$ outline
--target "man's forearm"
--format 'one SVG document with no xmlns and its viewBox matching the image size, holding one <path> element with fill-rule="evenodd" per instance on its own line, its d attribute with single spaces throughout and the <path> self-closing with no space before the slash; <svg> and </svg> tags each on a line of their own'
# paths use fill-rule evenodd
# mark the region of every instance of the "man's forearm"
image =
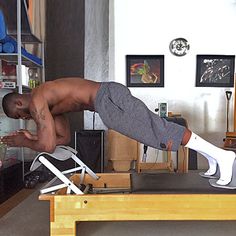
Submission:
<svg viewBox="0 0 236 236">
<path fill-rule="evenodd" d="M 55 148 L 54 146 L 54 149 L 50 148 L 50 149 L 46 146 L 48 145 L 43 144 L 43 143 L 38 141 L 38 140 L 25 139 L 23 140 L 22 141 L 22 142 L 20 146 L 22 147 L 26 147 L 39 152 L 48 152 L 52 153 L 53 152 Z"/>
<path fill-rule="evenodd" d="M 56 145 L 56 143 L 54 144 L 51 140 L 47 141 L 48 140 L 43 141 L 45 140 L 35 139 L 37 140 L 27 138 L 24 134 L 23 132 L 12 135 L 5 136 L 1 138 L 1 142 L 9 147 L 26 147 L 32 149 L 36 151 L 43 152 L 48 152 L 52 153 L 55 149 Z"/>
<path fill-rule="evenodd" d="M 55 142 L 51 139 L 49 140 L 39 139 L 35 134 L 32 138 L 32 135 L 29 136 L 29 134 L 25 132 L 15 132 L 14 134 L 8 135 L 1 138 L 1 142 L 5 144 L 10 147 L 25 147 L 41 152 L 47 152 L 52 153 L 55 149 L 56 145 L 66 145 L 70 142 L 70 138 L 63 136 L 58 135 L 56 138 Z"/>
<path fill-rule="evenodd" d="M 47 152 L 52 153 L 54 150 L 57 144 L 58 145 L 68 145 L 68 144 L 70 140 L 66 140 L 62 137 L 57 137 L 56 142 L 56 144 L 53 150 L 51 148 L 49 149 L 46 147 L 48 146 L 41 143 L 37 141 L 39 140 L 33 140 L 27 139 L 23 141 L 23 145 L 22 146 L 32 149 L 36 151 L 43 152 Z"/>
</svg>

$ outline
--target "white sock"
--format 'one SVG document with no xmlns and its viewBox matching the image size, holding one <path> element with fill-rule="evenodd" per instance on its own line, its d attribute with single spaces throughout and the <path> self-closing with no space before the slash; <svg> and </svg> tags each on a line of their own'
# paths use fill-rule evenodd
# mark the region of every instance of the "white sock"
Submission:
<svg viewBox="0 0 236 236">
<path fill-rule="evenodd" d="M 217 169 L 217 161 L 213 158 L 208 155 L 207 154 L 200 151 L 197 151 L 204 156 L 208 161 L 209 168 L 204 174 L 208 176 L 214 175 L 216 173 Z"/>
<path fill-rule="evenodd" d="M 217 147 L 210 143 L 206 141 L 197 135 L 193 133 L 192 134 L 188 142 L 185 146 L 203 154 L 205 154 L 211 157 L 216 160 L 219 166 L 220 170 L 220 178 L 217 182 L 217 184 L 222 185 L 226 185 L 230 183 L 231 182 L 232 174 L 232 169 L 235 158 L 235 153 L 232 151 L 227 151 Z"/>
</svg>

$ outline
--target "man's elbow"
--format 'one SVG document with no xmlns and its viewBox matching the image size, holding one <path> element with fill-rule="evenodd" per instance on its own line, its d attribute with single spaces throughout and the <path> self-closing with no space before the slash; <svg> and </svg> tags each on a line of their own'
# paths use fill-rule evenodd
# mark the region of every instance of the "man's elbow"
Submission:
<svg viewBox="0 0 236 236">
<path fill-rule="evenodd" d="M 55 151 L 56 146 L 52 146 L 54 147 L 47 147 L 45 150 L 45 152 L 52 153 Z"/>
<path fill-rule="evenodd" d="M 43 152 L 52 153 L 55 151 L 56 145 L 52 144 L 48 144 L 50 143 L 46 144 L 40 144 L 39 147 L 39 151 Z"/>
<path fill-rule="evenodd" d="M 71 141 L 71 137 L 69 136 L 66 136 L 58 138 L 57 143 L 57 145 L 69 145 L 70 141 Z"/>
<path fill-rule="evenodd" d="M 56 143 L 53 142 L 41 143 L 38 145 L 38 149 L 41 149 L 38 151 L 52 153 L 55 151 L 57 145 L 68 145 L 70 143 L 71 139 L 71 137 L 69 136 L 68 136 L 58 139 Z"/>
</svg>

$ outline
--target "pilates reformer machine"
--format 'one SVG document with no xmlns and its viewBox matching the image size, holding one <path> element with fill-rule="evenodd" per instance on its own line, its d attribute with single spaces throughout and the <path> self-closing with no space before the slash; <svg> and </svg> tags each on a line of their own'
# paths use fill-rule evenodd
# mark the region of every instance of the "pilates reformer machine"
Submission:
<svg viewBox="0 0 236 236">
<path fill-rule="evenodd" d="M 32 171 L 36 169 L 41 165 L 44 165 L 55 174 L 55 178 L 53 179 L 41 189 L 39 199 L 49 201 L 50 203 L 50 231 L 52 236 L 59 235 L 76 235 L 76 223 L 83 221 L 112 221 L 176 220 L 236 220 L 236 190 L 231 190 L 211 187 L 206 178 L 202 178 L 198 173 L 159 173 L 155 174 L 143 173 L 95 173 L 84 164 L 76 155 L 76 150 L 66 146 L 58 146 L 53 154 L 43 152 L 38 154 L 31 166 Z M 75 168 L 61 172 L 49 161 L 53 158 L 62 161 L 72 158 L 78 164 Z"/>
</svg>

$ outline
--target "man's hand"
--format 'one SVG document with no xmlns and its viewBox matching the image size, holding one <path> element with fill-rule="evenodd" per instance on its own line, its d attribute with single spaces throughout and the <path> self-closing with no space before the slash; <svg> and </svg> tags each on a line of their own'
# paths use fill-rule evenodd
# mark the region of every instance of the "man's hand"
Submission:
<svg viewBox="0 0 236 236">
<path fill-rule="evenodd" d="M 37 140 L 37 136 L 34 135 L 29 132 L 30 131 L 24 130 L 19 130 L 14 132 L 13 132 L 8 135 L 1 137 L 1 142 L 6 145 L 10 147 L 23 147 L 26 141 L 27 142 L 29 140 Z"/>
<path fill-rule="evenodd" d="M 1 142 L 9 147 L 22 147 L 25 139 L 27 139 L 27 138 L 23 132 L 17 132 L 13 133 L 9 135 L 5 136 L 1 138 Z"/>
<path fill-rule="evenodd" d="M 31 132 L 25 129 L 21 129 L 16 131 L 18 133 L 23 133 L 28 139 L 36 141 L 37 139 L 38 141 L 38 139 L 37 135 L 30 133 Z"/>
</svg>

